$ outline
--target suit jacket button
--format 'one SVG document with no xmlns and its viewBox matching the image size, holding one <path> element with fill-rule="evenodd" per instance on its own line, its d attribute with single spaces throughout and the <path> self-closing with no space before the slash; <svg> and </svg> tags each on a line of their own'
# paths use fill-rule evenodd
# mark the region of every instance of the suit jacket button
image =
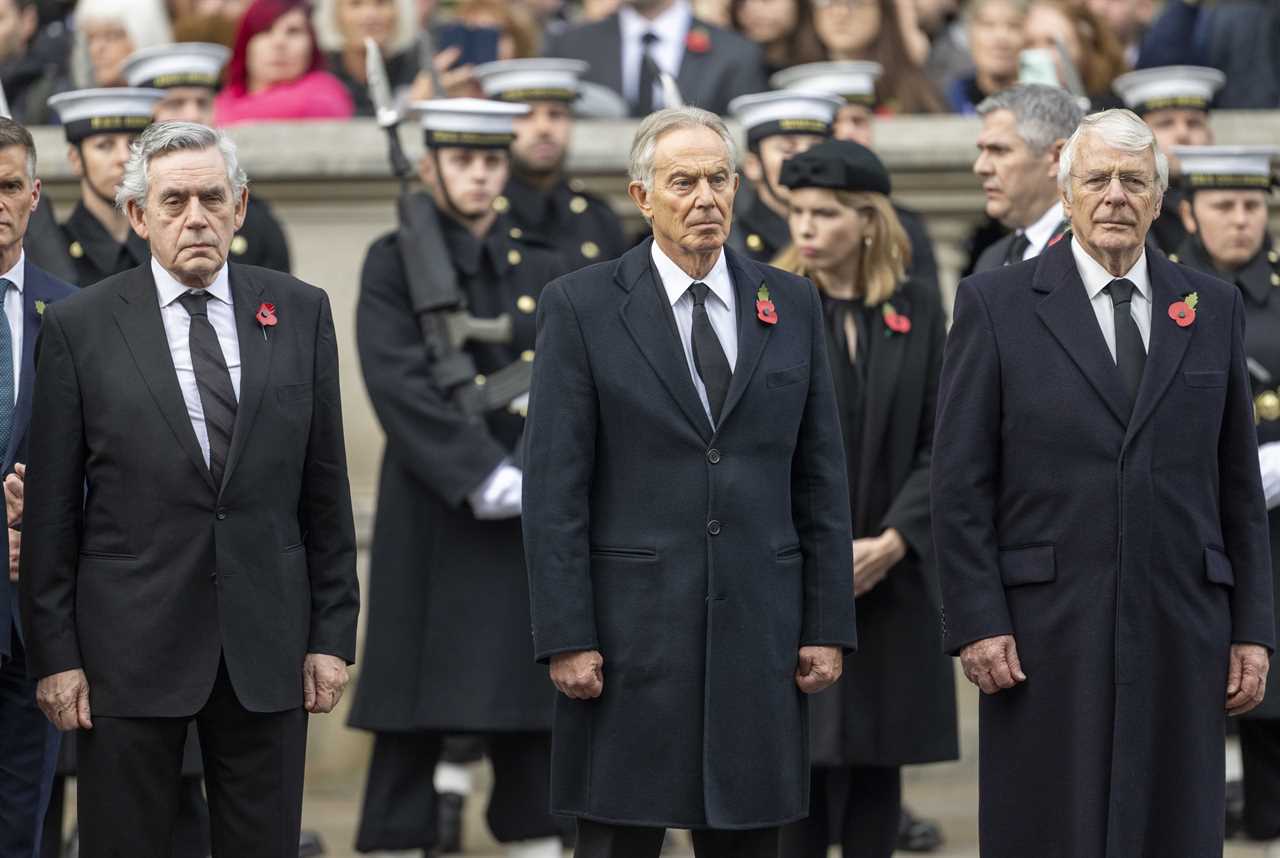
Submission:
<svg viewBox="0 0 1280 858">
<path fill-rule="evenodd" d="M 713 464 L 718 464 L 721 459 L 721 454 L 717 449 L 713 448 L 707 451 L 706 457 L 709 463 Z"/>
<path fill-rule="evenodd" d="M 219 507 L 216 511 L 216 519 L 220 521 L 227 519 L 227 513 L 225 508 Z"/>
<path fill-rule="evenodd" d="M 707 532 L 713 536 L 720 534 L 721 530 L 721 523 L 717 520 L 710 520 L 707 525 Z"/>
</svg>

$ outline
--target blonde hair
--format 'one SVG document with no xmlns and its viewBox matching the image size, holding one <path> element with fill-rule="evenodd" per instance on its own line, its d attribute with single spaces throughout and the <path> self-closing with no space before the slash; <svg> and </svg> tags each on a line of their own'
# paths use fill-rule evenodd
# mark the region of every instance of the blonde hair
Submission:
<svg viewBox="0 0 1280 858">
<path fill-rule="evenodd" d="M 332 53 L 341 51 L 347 46 L 338 24 L 337 17 L 339 0 L 319 0 L 313 4 L 312 21 L 321 50 Z M 409 49 L 417 35 L 416 12 L 413 0 L 393 0 L 397 14 L 397 23 L 396 30 L 383 52 L 389 56 Z"/>
<path fill-rule="evenodd" d="M 888 197 L 879 193 L 832 190 L 838 204 L 853 211 L 870 210 L 857 270 L 855 293 L 869 306 L 876 306 L 890 299 L 905 279 L 905 272 L 911 257 L 910 241 Z M 824 273 L 809 267 L 793 243 L 779 254 L 772 264 L 781 269 L 812 279 L 819 288 L 823 289 Z"/>
</svg>

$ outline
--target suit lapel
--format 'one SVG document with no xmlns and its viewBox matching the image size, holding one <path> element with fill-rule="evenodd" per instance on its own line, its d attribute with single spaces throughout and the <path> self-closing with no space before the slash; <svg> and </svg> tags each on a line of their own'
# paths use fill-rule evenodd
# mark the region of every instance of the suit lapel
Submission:
<svg viewBox="0 0 1280 858">
<path fill-rule="evenodd" d="M 158 407 L 173 431 L 177 441 L 211 489 L 216 490 L 190 420 L 179 384 L 165 333 L 154 282 L 149 265 L 134 270 L 119 287 L 121 303 L 114 312 L 115 321 L 124 338 L 138 370 Z"/>
<path fill-rule="evenodd" d="M 240 458 L 264 393 L 269 372 L 273 338 L 278 335 L 274 330 L 265 334 L 266 329 L 257 323 L 256 316 L 260 302 L 272 300 L 270 296 L 263 295 L 261 285 L 241 266 L 231 266 L 229 270 L 241 365 L 241 380 L 236 419 L 223 478 L 223 486 L 227 485 Z M 281 324 L 287 324 L 281 312 Z"/>
<path fill-rule="evenodd" d="M 1072 256 L 1069 242 L 1060 242 L 1040 255 L 1034 276 L 1032 289 L 1048 295 L 1037 305 L 1037 315 L 1085 376 L 1123 427 L 1130 422 L 1130 410 L 1127 396 Z"/>
<path fill-rule="evenodd" d="M 1152 301 L 1152 317 L 1147 358 L 1125 441 L 1130 440 L 1149 418 L 1175 376 L 1193 334 L 1194 324 L 1184 328 L 1173 323 L 1167 316 L 1167 308 L 1190 290 L 1181 273 L 1161 254 L 1148 254 Z"/>
<path fill-rule="evenodd" d="M 735 291 L 738 321 L 738 355 L 723 409 L 721 414 L 720 427 L 726 425 L 728 418 L 741 399 L 758 365 L 773 326 L 762 323 L 756 318 L 755 307 L 757 291 L 766 278 L 763 271 L 751 263 L 738 257 L 734 252 L 724 248 Z"/>
<path fill-rule="evenodd" d="M 6 469 L 12 467 L 24 441 L 30 417 L 34 369 L 34 358 L 36 342 L 40 332 L 41 314 L 36 307 L 36 301 L 48 302 L 50 296 L 45 292 L 43 281 L 30 264 L 26 263 L 24 267 L 22 356 L 19 374 L 19 386 L 14 415 L 14 429 L 4 461 Z"/>
<path fill-rule="evenodd" d="M 880 318 L 876 318 L 867 331 L 868 343 L 867 385 L 865 399 L 867 415 L 862 441 L 861 461 L 865 463 L 877 462 L 881 453 L 881 447 L 890 417 L 894 394 L 912 333 L 886 335 L 887 329 Z M 858 490 L 858 509 L 866 509 L 866 497 L 872 482 L 871 478 L 860 474 Z M 898 313 L 910 318 L 910 308 L 904 295 L 897 294 L 890 301 Z M 922 328 L 914 336 L 927 338 L 927 331 Z"/>
<path fill-rule="evenodd" d="M 664 299 L 660 284 L 654 282 L 651 272 L 650 247 L 653 239 L 648 239 L 622 257 L 615 274 L 615 281 L 629 293 L 620 310 L 622 322 L 649 364 L 687 418 L 704 440 L 709 441 L 712 433 L 710 422 L 694 387 L 683 345 L 673 329 L 668 312 L 661 303 Z"/>
</svg>

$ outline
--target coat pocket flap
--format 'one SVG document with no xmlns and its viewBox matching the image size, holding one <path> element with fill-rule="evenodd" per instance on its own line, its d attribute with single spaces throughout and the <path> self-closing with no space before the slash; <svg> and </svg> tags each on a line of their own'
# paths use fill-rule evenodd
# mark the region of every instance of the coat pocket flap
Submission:
<svg viewBox="0 0 1280 858">
<path fill-rule="evenodd" d="M 1189 387 L 1210 388 L 1226 387 L 1227 382 L 1227 371 L 1184 371 L 1184 381 Z"/>
<path fill-rule="evenodd" d="M 1056 577 L 1055 553 L 1053 544 L 1046 544 L 1004 549 L 999 552 L 999 567 L 1003 584 L 1007 587 L 1029 584 L 1046 583 L 1054 581 Z"/>
<path fill-rule="evenodd" d="M 805 363 L 793 367 L 769 372 L 766 377 L 766 384 L 768 388 L 775 388 L 806 380 L 809 375 L 809 364 Z"/>
<path fill-rule="evenodd" d="M 1232 565 L 1230 560 L 1221 548 L 1214 546 L 1208 546 L 1204 549 L 1206 578 L 1211 582 L 1227 586 L 1234 587 L 1234 574 Z"/>
</svg>

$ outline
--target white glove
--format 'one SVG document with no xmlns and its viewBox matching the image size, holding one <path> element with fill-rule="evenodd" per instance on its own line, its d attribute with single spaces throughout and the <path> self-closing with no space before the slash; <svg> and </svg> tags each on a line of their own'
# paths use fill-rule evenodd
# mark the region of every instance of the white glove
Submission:
<svg viewBox="0 0 1280 858">
<path fill-rule="evenodd" d="M 1262 481 L 1267 509 L 1270 510 L 1280 505 L 1280 442 L 1271 442 L 1259 446 L 1259 458 Z"/>
<path fill-rule="evenodd" d="M 467 499 L 473 510 L 475 517 L 480 520 L 498 520 L 517 517 L 521 514 L 522 471 L 509 463 L 503 462 L 489 476 L 483 483 L 469 494 Z"/>
</svg>

